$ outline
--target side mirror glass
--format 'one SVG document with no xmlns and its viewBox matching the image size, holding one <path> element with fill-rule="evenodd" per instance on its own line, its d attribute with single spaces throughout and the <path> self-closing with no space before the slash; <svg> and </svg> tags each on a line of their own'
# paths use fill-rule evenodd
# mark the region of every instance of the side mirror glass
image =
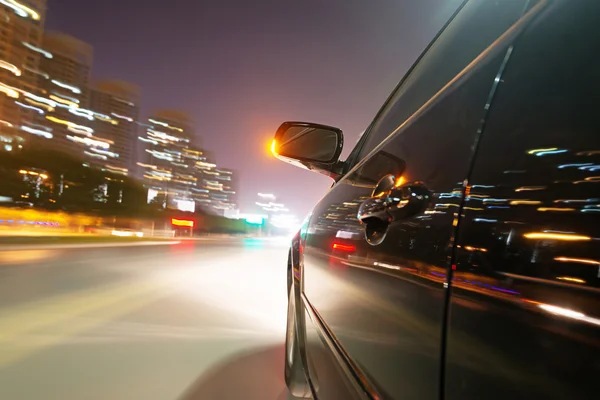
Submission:
<svg viewBox="0 0 600 400">
<path fill-rule="evenodd" d="M 310 164 L 316 164 L 321 167 L 336 164 L 342 151 L 343 143 L 343 135 L 340 129 L 324 125 L 300 122 L 285 122 L 278 128 L 272 144 L 272 151 L 278 158 L 289 159 L 298 161 L 306 167 L 312 169 Z"/>
</svg>

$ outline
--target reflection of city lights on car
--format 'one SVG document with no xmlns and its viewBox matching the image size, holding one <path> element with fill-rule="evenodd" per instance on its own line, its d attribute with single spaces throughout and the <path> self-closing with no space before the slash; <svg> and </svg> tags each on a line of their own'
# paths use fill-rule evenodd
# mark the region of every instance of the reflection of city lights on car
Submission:
<svg viewBox="0 0 600 400">
<path fill-rule="evenodd" d="M 538 307 L 545 311 L 555 315 L 572 319 L 596 325 L 600 325 L 600 319 L 594 318 L 587 315 L 581 312 L 570 309 L 548 304 L 541 303 L 537 303 Z"/>
<path fill-rule="evenodd" d="M 544 148 L 542 149 L 536 149 L 530 150 L 526 153 L 528 154 L 537 156 L 541 156 L 549 154 L 555 154 L 564 153 L 568 151 L 569 150 L 554 148 Z"/>
<path fill-rule="evenodd" d="M 353 245 L 348 245 L 340 243 L 334 243 L 332 246 L 333 250 L 335 250 L 347 252 L 352 252 L 356 250 L 356 247 Z"/>
<path fill-rule="evenodd" d="M 564 281 L 577 283 L 584 284 L 586 283 L 586 281 L 582 279 L 573 277 L 565 276 L 560 276 L 556 278 L 556 279 Z"/>
<path fill-rule="evenodd" d="M 402 176 L 401 176 L 396 179 L 395 184 L 396 187 L 402 186 L 405 182 L 406 181 L 404 177 Z"/>
<path fill-rule="evenodd" d="M 555 257 L 554 260 L 564 262 L 570 262 L 586 264 L 591 265 L 600 265 L 600 261 L 592 259 L 580 258 L 569 257 L 565 257 L 561 256 L 562 257 Z"/>
<path fill-rule="evenodd" d="M 566 233 L 562 233 L 540 232 L 531 232 L 523 235 L 526 239 L 556 240 L 569 241 L 588 241 L 592 238 L 588 236 Z"/>
</svg>

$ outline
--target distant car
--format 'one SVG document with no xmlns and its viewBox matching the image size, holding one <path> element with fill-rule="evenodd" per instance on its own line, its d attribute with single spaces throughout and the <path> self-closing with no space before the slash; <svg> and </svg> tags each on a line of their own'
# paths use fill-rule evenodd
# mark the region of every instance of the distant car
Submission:
<svg viewBox="0 0 600 400">
<path fill-rule="evenodd" d="M 344 138 L 339 128 L 304 122 L 284 122 L 274 137 L 273 151 L 280 159 L 333 178 L 336 183 L 313 210 L 292 242 L 288 263 L 288 313 L 284 380 L 294 396 L 327 399 L 597 399 L 600 359 L 600 1 L 471 0 L 464 3 L 399 84 L 345 161 L 339 161 Z"/>
</svg>

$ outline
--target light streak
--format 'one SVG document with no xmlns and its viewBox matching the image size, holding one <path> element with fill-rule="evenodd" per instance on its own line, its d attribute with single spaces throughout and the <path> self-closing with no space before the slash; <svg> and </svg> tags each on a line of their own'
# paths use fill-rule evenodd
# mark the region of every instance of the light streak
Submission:
<svg viewBox="0 0 600 400">
<path fill-rule="evenodd" d="M 28 127 L 24 125 L 20 127 L 23 131 L 36 135 L 44 137 L 48 139 L 52 139 L 53 135 L 52 134 L 45 131 Z"/>
<path fill-rule="evenodd" d="M 186 220 L 173 218 L 171 220 L 172 225 L 176 226 L 189 227 L 194 227 L 194 221 L 190 220 Z"/>
<path fill-rule="evenodd" d="M 120 156 L 116 153 L 100 149 L 94 147 L 90 149 L 97 153 L 108 156 L 113 158 L 117 158 Z"/>
<path fill-rule="evenodd" d="M 17 66 L 8 62 L 1 60 L 0 61 L 0 68 L 1 68 L 5 69 L 11 72 L 16 76 L 21 76 L 22 72 Z"/>
<path fill-rule="evenodd" d="M 544 148 L 540 149 L 535 149 L 527 151 L 527 154 L 533 155 L 537 153 L 542 152 L 555 151 L 559 149 L 557 148 Z"/>
<path fill-rule="evenodd" d="M 80 106 L 76 103 L 71 101 L 60 97 L 53 94 L 52 94 L 48 96 L 50 97 L 49 98 L 61 104 L 74 108 L 78 108 Z"/>
<path fill-rule="evenodd" d="M 82 133 L 86 135 L 87 136 L 91 136 L 92 133 L 93 135 L 94 130 L 90 128 L 68 121 L 64 120 L 51 116 L 46 116 L 46 120 L 47 119 L 58 124 L 66 125 L 67 126 L 69 130 L 73 131 L 76 133 Z"/>
<path fill-rule="evenodd" d="M 75 108 L 69 108 L 69 112 L 75 115 L 83 117 L 91 121 L 95 120 L 94 119 L 93 114 L 91 111 Z"/>
<path fill-rule="evenodd" d="M 105 160 L 109 159 L 106 156 L 89 152 L 90 151 L 84 151 L 84 154 L 86 154 L 90 156 L 90 157 L 99 158 Z"/>
<path fill-rule="evenodd" d="M 24 100 L 29 103 L 45 109 L 50 112 L 54 111 L 54 108 L 48 105 L 41 102 L 38 102 L 29 98 L 25 97 Z"/>
<path fill-rule="evenodd" d="M 570 262 L 586 264 L 591 265 L 600 265 L 600 261 L 592 259 L 583 258 L 567 257 L 562 256 L 558 257 L 555 257 L 554 260 L 564 262 Z"/>
<path fill-rule="evenodd" d="M 49 52 L 47 51 L 30 44 L 26 42 L 22 42 L 23 45 L 33 51 L 40 53 L 46 57 L 46 58 L 51 59 L 53 58 L 53 55 Z"/>
<path fill-rule="evenodd" d="M 554 240 L 571 241 L 587 241 L 591 240 L 591 237 L 583 235 L 571 234 L 561 233 L 539 232 L 531 232 L 523 235 L 527 239 Z"/>
<path fill-rule="evenodd" d="M 57 106 L 57 103 L 53 101 L 47 99 L 33 94 L 28 92 L 25 92 L 24 95 L 26 97 L 37 101 L 48 105 L 54 108 L 55 107 Z"/>
<path fill-rule="evenodd" d="M 0 83 L 0 92 L 1 92 L 5 93 L 8 97 L 13 98 L 19 98 L 19 93 L 16 89 L 1 82 Z"/>
<path fill-rule="evenodd" d="M 565 281 L 570 282 L 585 284 L 586 282 L 585 280 L 578 278 L 566 276 L 558 276 L 560 277 L 556 277 L 556 279 Z"/>
<path fill-rule="evenodd" d="M 81 90 L 78 88 L 59 81 L 52 79 L 51 82 L 58 86 L 69 90 L 76 94 L 81 94 Z"/>
<path fill-rule="evenodd" d="M 40 114 L 44 114 L 44 111 L 41 109 L 40 108 L 25 104 L 18 101 L 15 101 L 15 105 L 16 104 L 24 108 L 34 110 L 38 112 Z"/>
<path fill-rule="evenodd" d="M 540 207 L 536 210 L 542 212 L 550 211 L 555 212 L 571 212 L 576 210 L 573 208 L 565 208 L 547 207 Z"/>
<path fill-rule="evenodd" d="M 83 138 L 78 137 L 69 135 L 65 135 L 67 139 L 72 141 L 90 146 L 94 146 L 99 147 L 106 149 L 110 148 L 110 144 L 109 144 L 105 142 L 87 137 Z"/>
<path fill-rule="evenodd" d="M 14 10 L 16 14 L 22 17 L 26 18 L 30 16 L 34 20 L 40 20 L 40 14 L 34 10 L 14 0 L 0 0 L 0 4 L 3 4 Z"/>
<path fill-rule="evenodd" d="M 175 127 L 168 124 L 164 122 L 149 118 L 149 122 L 166 127 L 173 130 L 180 131 L 178 132 L 183 132 L 183 129 L 181 128 Z"/>
<path fill-rule="evenodd" d="M 23 66 L 23 69 L 27 70 L 31 72 L 41 76 L 47 79 L 49 79 L 49 75 L 45 73 L 29 67 L 25 66 Z"/>
<path fill-rule="evenodd" d="M 133 122 L 133 119 L 129 117 L 125 116 L 112 112 L 111 111 L 111 115 L 112 115 L 117 118 L 125 120 L 129 122 Z"/>
</svg>

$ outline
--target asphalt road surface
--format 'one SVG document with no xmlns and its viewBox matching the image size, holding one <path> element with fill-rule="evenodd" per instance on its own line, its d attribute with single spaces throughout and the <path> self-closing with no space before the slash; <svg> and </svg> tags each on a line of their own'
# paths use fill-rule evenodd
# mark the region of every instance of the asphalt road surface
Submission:
<svg viewBox="0 0 600 400">
<path fill-rule="evenodd" d="M 286 273 L 287 239 L 213 239 L 204 241 L 188 241 L 177 244 L 149 246 L 26 250 L 0 250 L 0 399 L 89 400 L 123 399 L 127 400 L 204 399 L 284 400 L 289 398 L 283 380 L 283 368 L 286 302 Z"/>
</svg>

